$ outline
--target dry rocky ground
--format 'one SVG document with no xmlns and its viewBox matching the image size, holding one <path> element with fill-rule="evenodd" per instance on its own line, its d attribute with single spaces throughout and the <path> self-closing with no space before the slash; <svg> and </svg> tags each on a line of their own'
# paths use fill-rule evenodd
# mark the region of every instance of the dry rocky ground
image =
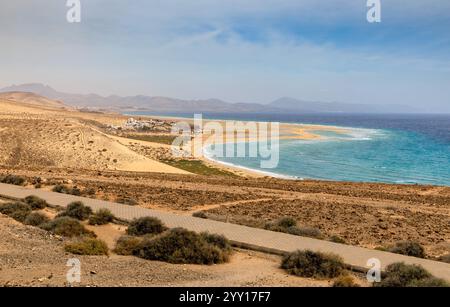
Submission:
<svg viewBox="0 0 450 307">
<path fill-rule="evenodd" d="M 280 262 L 279 257 L 245 250 L 236 250 L 229 263 L 211 266 L 191 265 L 177 265 L 154 261 L 149 261 L 130 256 L 121 256 L 113 254 L 109 256 L 76 256 L 66 253 L 63 248 L 66 239 L 56 236 L 37 228 L 23 225 L 0 214 L 0 232 L 2 236 L 0 243 L 0 286 L 70 286 L 65 276 L 70 268 L 66 266 L 68 259 L 77 258 L 81 263 L 81 283 L 71 284 L 75 286 L 329 286 L 332 281 L 308 279 L 291 276 L 279 268 Z M 97 229 L 96 233 L 100 239 L 108 240 L 112 233 L 105 233 Z"/>
<path fill-rule="evenodd" d="M 140 206 L 186 214 L 202 211 L 210 218 L 257 227 L 261 227 L 282 217 L 289 216 L 295 218 L 300 226 L 317 228 L 327 238 L 335 235 L 343 239 L 349 244 L 372 248 L 389 245 L 399 241 L 411 240 L 418 242 L 424 246 L 429 256 L 440 256 L 450 252 L 450 188 L 438 187 L 385 185 L 381 184 L 347 183 L 312 181 L 301 181 L 297 182 L 270 178 L 227 178 L 183 175 L 117 172 L 113 171 L 96 172 L 52 169 L 51 173 L 31 170 L 26 171 L 8 169 L 9 172 L 26 176 L 31 181 L 34 176 L 42 176 L 50 185 L 40 187 L 49 190 L 57 183 L 71 182 L 68 186 L 77 186 L 82 192 L 87 188 L 94 189 L 95 194 L 86 196 L 109 200 L 132 199 Z"/>
</svg>

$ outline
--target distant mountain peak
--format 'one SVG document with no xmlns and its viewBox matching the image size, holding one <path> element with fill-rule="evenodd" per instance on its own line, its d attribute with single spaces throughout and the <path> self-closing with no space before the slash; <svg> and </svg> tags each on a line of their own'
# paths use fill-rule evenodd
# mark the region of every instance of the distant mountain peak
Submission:
<svg viewBox="0 0 450 307">
<path fill-rule="evenodd" d="M 140 95 L 123 97 L 115 95 L 105 97 L 95 94 L 87 94 L 89 95 L 64 93 L 55 90 L 50 86 L 39 83 L 27 83 L 29 84 L 15 85 L 0 90 L 0 92 L 31 92 L 50 99 L 63 101 L 65 104 L 77 107 L 82 107 L 97 108 L 123 111 L 124 110 L 146 110 L 155 112 L 180 113 L 190 112 L 239 113 L 287 113 L 291 114 L 312 113 L 386 113 L 386 109 L 393 113 L 402 113 L 417 112 L 417 110 L 408 107 L 397 105 L 374 105 L 333 102 L 305 101 L 290 97 L 282 97 L 268 104 L 250 103 L 231 103 L 218 99 L 213 98 L 207 99 L 187 100 L 158 96 L 150 96 Z"/>
</svg>

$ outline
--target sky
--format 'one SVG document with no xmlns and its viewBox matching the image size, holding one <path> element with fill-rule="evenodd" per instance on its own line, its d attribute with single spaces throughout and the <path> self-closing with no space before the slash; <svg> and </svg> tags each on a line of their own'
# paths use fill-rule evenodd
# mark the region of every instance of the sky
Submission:
<svg viewBox="0 0 450 307">
<path fill-rule="evenodd" d="M 280 97 L 291 97 L 304 100 L 388 105 L 401 104 L 436 112 L 450 112 L 450 0 L 381 0 L 381 23 L 367 23 L 367 0 L 157 0 L 81 0 L 81 23 L 68 23 L 66 19 L 66 0 L 16 0 L 0 2 L 0 87 L 18 84 L 36 82 L 48 84 L 61 92 L 163 96 L 186 99 L 217 98 L 232 102 L 247 102 L 268 103 Z"/>
</svg>

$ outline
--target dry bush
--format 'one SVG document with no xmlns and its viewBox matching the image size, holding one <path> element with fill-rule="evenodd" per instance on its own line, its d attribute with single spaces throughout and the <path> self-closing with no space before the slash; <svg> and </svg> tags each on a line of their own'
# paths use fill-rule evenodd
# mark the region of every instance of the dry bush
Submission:
<svg viewBox="0 0 450 307">
<path fill-rule="evenodd" d="M 444 280 L 433 277 L 431 274 L 422 267 L 417 265 L 408 265 L 404 263 L 394 263 L 387 266 L 381 282 L 379 283 L 374 283 L 374 287 L 449 287 L 450 285 L 446 282 Z"/>
<path fill-rule="evenodd" d="M 51 232 L 57 235 L 68 237 L 77 237 L 86 236 L 95 237 L 96 235 L 92 232 L 88 230 L 76 219 L 66 216 L 58 217 L 51 221 L 47 223 L 40 225 L 40 228 Z"/>
<path fill-rule="evenodd" d="M 144 217 L 142 218 L 134 219 L 130 224 L 127 230 L 127 234 L 129 235 L 140 236 L 148 234 L 159 234 L 166 230 L 167 229 L 164 225 L 158 218 L 150 217 Z"/>
<path fill-rule="evenodd" d="M 81 240 L 76 242 L 65 244 L 65 251 L 73 254 L 80 255 L 108 255 L 109 253 L 108 246 L 104 241 L 93 238 L 84 238 Z"/>
<path fill-rule="evenodd" d="M 326 278 L 333 278 L 337 277 L 343 273 L 345 268 L 342 258 L 333 254 L 326 254 L 307 250 L 303 251 L 298 250 L 287 255 L 282 260 L 281 267 L 291 274 L 303 277 Z"/>
<path fill-rule="evenodd" d="M 99 210 L 89 217 L 89 224 L 92 225 L 105 225 L 114 221 L 115 217 L 111 212 L 110 210 L 106 209 L 102 208 L 104 209 L 99 209 Z"/>
<path fill-rule="evenodd" d="M 227 240 L 223 238 L 211 237 L 207 234 L 199 234 L 180 228 L 167 231 L 153 238 L 145 238 L 133 252 L 134 255 L 149 260 L 156 260 L 180 264 L 207 264 L 207 265 L 227 262 L 231 253 L 231 248 Z"/>
<path fill-rule="evenodd" d="M 58 217 L 62 217 L 65 216 L 80 220 L 81 221 L 88 219 L 92 213 L 92 209 L 91 208 L 86 206 L 81 202 L 76 201 L 78 202 L 73 202 L 69 204 L 65 210 L 58 214 Z"/>
</svg>

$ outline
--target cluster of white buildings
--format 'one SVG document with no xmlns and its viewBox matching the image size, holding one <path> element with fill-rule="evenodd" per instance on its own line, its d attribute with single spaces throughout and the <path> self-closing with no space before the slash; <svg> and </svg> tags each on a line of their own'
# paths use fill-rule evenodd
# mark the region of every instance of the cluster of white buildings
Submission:
<svg viewBox="0 0 450 307">
<path fill-rule="evenodd" d="M 124 130 L 143 131 L 147 130 L 148 131 L 170 131 L 171 127 L 171 123 L 161 120 L 155 119 L 141 120 L 137 120 L 133 118 L 129 118 L 122 126 L 109 125 L 108 128 L 115 130 Z"/>
</svg>

